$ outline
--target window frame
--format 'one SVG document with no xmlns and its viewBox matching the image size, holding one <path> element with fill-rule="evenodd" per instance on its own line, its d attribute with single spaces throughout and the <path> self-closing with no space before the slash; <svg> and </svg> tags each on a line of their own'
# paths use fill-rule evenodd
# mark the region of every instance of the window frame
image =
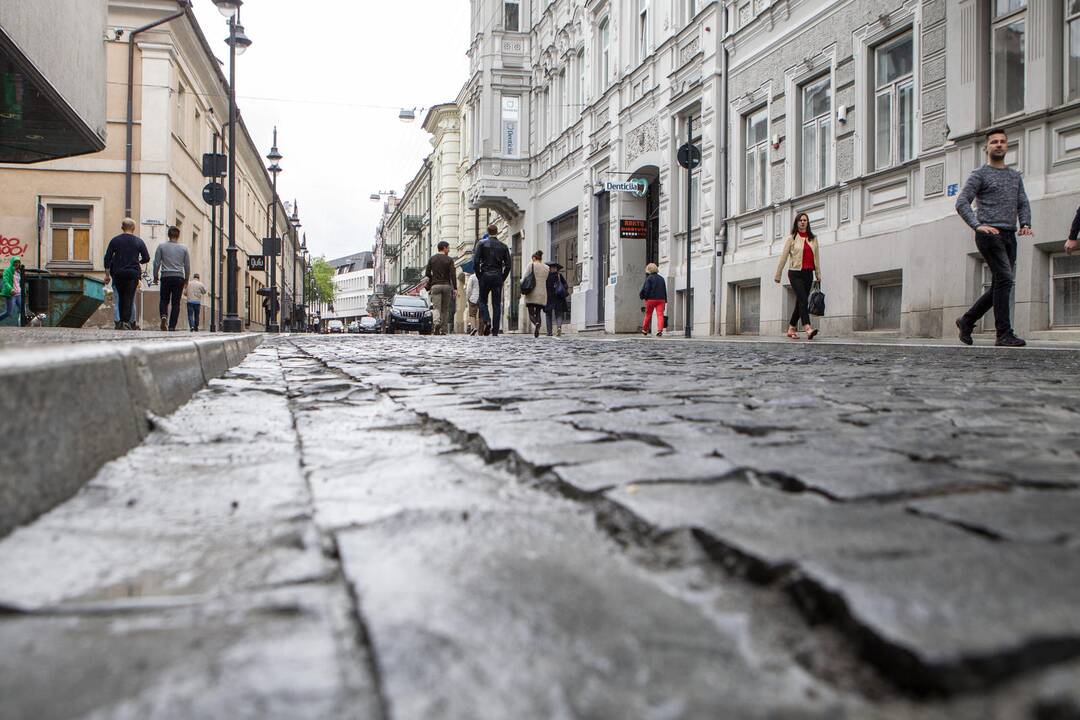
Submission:
<svg viewBox="0 0 1080 720">
<path fill-rule="evenodd" d="M 637 15 L 638 31 L 637 35 L 638 39 L 638 63 L 642 62 L 648 57 L 649 47 L 651 39 L 650 20 L 650 0 L 638 0 L 638 11 Z"/>
<path fill-rule="evenodd" d="M 743 190 L 742 194 L 743 208 L 746 213 L 762 209 L 767 206 L 769 193 L 768 170 L 770 163 L 770 144 L 769 140 L 770 122 L 768 104 L 747 111 L 742 114 L 741 131 L 742 135 L 741 172 Z M 758 153 L 764 153 L 764 166 L 765 170 L 760 185 L 761 195 L 753 206 L 750 202 L 750 191 L 753 186 L 756 195 L 758 184 L 750 181 L 759 179 L 749 177 L 748 170 L 750 156 L 754 155 L 755 162 L 754 166 L 755 170 L 760 166 Z M 765 117 L 765 137 L 750 147 L 750 130 L 753 124 L 751 120 L 763 113 Z"/>
<path fill-rule="evenodd" d="M 611 44 L 610 15 L 605 15 L 598 25 L 598 43 L 600 51 L 600 61 L 598 64 L 598 69 L 601 91 L 606 91 L 611 82 L 610 63 Z"/>
<path fill-rule="evenodd" d="M 798 86 L 799 103 L 798 107 L 799 147 L 798 161 L 800 166 L 798 176 L 801 195 L 820 191 L 833 185 L 835 174 L 835 125 L 833 118 L 835 111 L 835 96 L 831 72 L 808 79 Z M 826 85 L 828 96 L 828 108 L 822 113 L 809 118 L 805 117 L 806 97 L 807 91 L 822 84 Z M 813 146 L 815 183 L 813 187 L 807 187 L 806 178 L 806 140 L 807 130 L 813 128 Z M 818 171 L 823 167 L 820 155 L 823 132 L 827 133 L 825 147 L 827 156 L 824 163 L 825 177 L 820 177 Z"/>
<path fill-rule="evenodd" d="M 187 91 L 182 81 L 178 79 L 175 102 L 174 113 L 174 134 L 182 144 L 187 145 L 186 135 L 187 103 Z"/>
<path fill-rule="evenodd" d="M 904 30 L 880 41 L 872 47 L 872 89 L 871 112 L 873 123 L 869 141 L 873 148 L 873 171 L 879 171 L 902 165 L 916 158 L 918 154 L 917 137 L 918 94 L 916 90 L 917 56 L 916 36 L 913 28 L 909 26 Z M 911 72 L 896 78 L 887 83 L 879 84 L 878 73 L 879 55 L 882 51 L 901 43 L 906 37 L 911 39 Z M 879 112 L 879 100 L 885 97 L 889 99 L 889 144 L 887 161 L 882 161 L 878 146 Z M 910 155 L 902 159 L 899 151 L 902 146 L 900 112 L 901 96 L 904 91 L 909 91 L 910 115 L 908 119 L 910 151 Z"/>
<path fill-rule="evenodd" d="M 94 241 L 94 208 L 93 204 L 63 203 L 50 203 L 47 207 L 49 234 L 49 258 L 48 265 L 92 267 L 94 255 L 93 249 Z M 65 210 L 86 210 L 89 221 L 85 223 L 63 223 L 54 221 L 54 213 L 56 209 Z M 67 257 L 62 259 L 54 257 L 54 230 L 67 230 Z M 74 230 L 87 230 L 87 256 L 86 260 L 74 258 L 75 241 Z"/>
<path fill-rule="evenodd" d="M 1070 67 L 1071 25 L 1075 22 L 1078 36 L 1080 36 L 1080 6 L 1074 14 L 1069 14 L 1068 5 L 1069 0 L 1066 0 L 1066 4 L 1063 10 L 1063 30 L 1064 34 L 1062 60 L 1064 66 L 1063 71 L 1063 97 L 1066 103 L 1080 100 L 1080 55 L 1078 59 L 1076 77 L 1070 77 Z M 1076 90 L 1074 94 L 1070 94 L 1070 84 L 1075 84 Z"/>
<path fill-rule="evenodd" d="M 990 115 L 994 123 L 1023 115 L 1026 111 L 1027 71 L 1026 53 L 1027 47 L 1027 19 L 1028 4 L 1027 0 L 1022 0 L 1024 4 L 1020 7 L 1006 12 L 999 16 L 994 6 L 995 0 L 991 0 L 989 44 L 990 60 Z M 1010 26 L 1016 23 L 1022 23 L 1023 48 L 1020 55 L 1022 68 L 1021 76 L 1023 100 L 1020 109 L 1010 113 L 998 114 L 997 101 L 998 97 L 997 78 L 997 65 L 996 38 L 998 30 Z"/>
<path fill-rule="evenodd" d="M 900 331 L 902 327 L 903 277 L 891 277 L 867 283 L 867 326 L 869 331 L 890 332 Z M 896 326 L 882 327 L 875 326 L 875 290 L 880 290 L 887 288 L 900 288 L 900 307 Z"/>
<path fill-rule="evenodd" d="M 701 9 L 700 4 L 700 0 L 686 0 L 682 3 L 684 12 L 686 15 L 683 25 L 688 25 L 696 16 Z"/>
<path fill-rule="evenodd" d="M 1062 252 L 1050 253 L 1049 260 L 1049 286 L 1048 309 L 1049 313 L 1048 320 L 1048 328 L 1053 330 L 1060 329 L 1071 329 L 1080 327 L 1080 318 L 1076 324 L 1054 324 L 1055 310 L 1055 298 L 1054 285 L 1056 280 L 1078 278 L 1080 278 L 1080 271 L 1060 274 L 1055 273 L 1055 259 L 1059 257 L 1071 257 Z"/>
<path fill-rule="evenodd" d="M 507 32 L 521 32 L 521 0 L 503 0 L 503 29 Z M 512 28 L 508 24 L 510 6 L 516 6 L 516 27 Z"/>
</svg>

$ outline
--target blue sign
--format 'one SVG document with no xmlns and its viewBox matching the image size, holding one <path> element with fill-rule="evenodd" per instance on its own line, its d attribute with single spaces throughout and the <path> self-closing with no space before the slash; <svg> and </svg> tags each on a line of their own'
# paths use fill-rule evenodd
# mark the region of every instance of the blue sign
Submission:
<svg viewBox="0 0 1080 720">
<path fill-rule="evenodd" d="M 958 193 L 958 184 L 949 184 L 947 187 L 947 195 L 950 197 L 956 196 Z"/>
<path fill-rule="evenodd" d="M 609 277 L 608 282 L 610 285 L 614 285 L 617 283 L 617 279 L 618 275 L 616 274 L 611 274 Z"/>
</svg>

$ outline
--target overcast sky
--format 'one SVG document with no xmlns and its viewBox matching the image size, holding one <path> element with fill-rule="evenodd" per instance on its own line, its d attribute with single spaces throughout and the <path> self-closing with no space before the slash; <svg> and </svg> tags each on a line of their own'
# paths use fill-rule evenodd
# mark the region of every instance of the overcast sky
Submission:
<svg viewBox="0 0 1080 720">
<path fill-rule="evenodd" d="M 284 158 L 278 184 L 283 200 L 298 199 L 301 222 L 312 253 L 332 258 L 371 248 L 382 205 L 369 200 L 370 193 L 394 189 L 399 195 L 432 148 L 422 127 L 423 111 L 410 126 L 397 119 L 399 107 L 425 108 L 455 99 L 468 74 L 469 0 L 304 0 L 245 0 L 240 19 L 253 44 L 237 63 L 238 106 L 263 156 L 271 147 L 273 126 L 279 127 L 278 146 Z M 228 62 L 227 24 L 210 0 L 194 0 L 195 13 L 220 60 Z"/>
</svg>

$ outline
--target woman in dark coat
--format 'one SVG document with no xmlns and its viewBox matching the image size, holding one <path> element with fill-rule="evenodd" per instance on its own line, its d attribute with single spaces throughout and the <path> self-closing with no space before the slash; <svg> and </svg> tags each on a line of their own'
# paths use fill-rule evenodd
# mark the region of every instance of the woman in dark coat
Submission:
<svg viewBox="0 0 1080 720">
<path fill-rule="evenodd" d="M 553 315 L 555 323 L 555 336 L 561 336 L 565 316 L 568 312 L 568 299 L 569 289 L 565 276 L 561 273 L 562 267 L 558 262 L 547 262 L 549 270 L 547 278 L 547 304 L 545 308 L 546 328 L 548 337 L 552 335 Z"/>
</svg>

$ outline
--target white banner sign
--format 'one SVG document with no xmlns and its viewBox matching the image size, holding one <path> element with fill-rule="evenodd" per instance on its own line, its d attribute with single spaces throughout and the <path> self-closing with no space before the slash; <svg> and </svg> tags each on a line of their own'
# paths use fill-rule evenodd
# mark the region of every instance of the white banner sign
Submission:
<svg viewBox="0 0 1080 720">
<path fill-rule="evenodd" d="M 635 179 L 630 181 L 618 182 L 608 181 L 604 183 L 604 190 L 608 192 L 628 192 L 633 194 L 638 197 L 642 197 L 647 193 L 648 184 L 646 180 L 642 179 Z"/>
</svg>

